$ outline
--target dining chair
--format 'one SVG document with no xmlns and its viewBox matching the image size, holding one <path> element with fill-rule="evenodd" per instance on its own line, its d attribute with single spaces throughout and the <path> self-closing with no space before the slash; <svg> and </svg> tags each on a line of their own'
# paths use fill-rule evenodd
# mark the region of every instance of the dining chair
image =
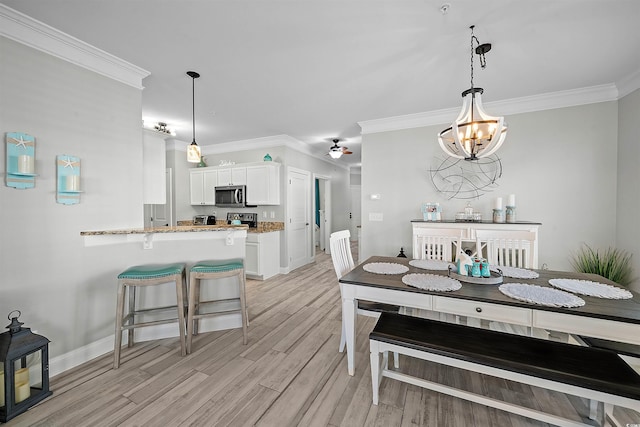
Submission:
<svg viewBox="0 0 640 427">
<path fill-rule="evenodd" d="M 535 232 L 525 231 L 487 230 L 476 230 L 476 251 L 479 257 L 486 248 L 486 258 L 490 265 L 524 268 L 538 268 L 534 259 L 534 247 L 536 236 Z"/>
<path fill-rule="evenodd" d="M 462 229 L 425 229 L 413 235 L 413 259 L 425 259 L 442 260 L 450 262 L 456 258 L 453 256 L 461 247 Z M 453 252 L 454 247 L 456 252 Z"/>
<path fill-rule="evenodd" d="M 355 267 L 351 251 L 350 240 L 350 230 L 343 230 L 335 232 L 330 235 L 330 250 L 334 268 L 338 280 Z M 357 314 L 378 318 L 382 311 L 399 312 L 399 307 L 392 305 L 358 300 Z M 341 328 L 341 336 L 339 348 L 339 352 L 343 352 L 346 344 L 345 324 L 344 317 L 342 315 Z M 394 355 L 394 363 L 395 367 L 399 367 L 397 352 Z M 342 287 L 340 283 L 340 290 L 342 295 Z"/>
</svg>

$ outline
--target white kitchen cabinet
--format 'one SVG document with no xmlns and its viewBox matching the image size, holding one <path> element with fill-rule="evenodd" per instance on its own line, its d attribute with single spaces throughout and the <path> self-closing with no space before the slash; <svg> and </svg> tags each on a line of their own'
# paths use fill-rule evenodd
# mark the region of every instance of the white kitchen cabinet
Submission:
<svg viewBox="0 0 640 427">
<path fill-rule="evenodd" d="M 215 198 L 214 189 L 217 184 L 218 186 L 218 171 L 210 169 L 192 169 L 190 172 L 190 199 L 192 205 L 215 205 Z"/>
<path fill-rule="evenodd" d="M 245 273 L 248 278 L 260 280 L 265 280 L 279 273 L 280 265 L 280 232 L 277 231 L 262 233 L 247 233 L 245 263 Z"/>
<path fill-rule="evenodd" d="M 246 167 L 247 203 L 253 205 L 280 205 L 280 164 L 266 162 L 264 164 Z"/>
<path fill-rule="evenodd" d="M 235 185 L 246 185 L 247 181 L 246 167 L 233 167 L 231 168 L 222 168 L 218 169 L 218 186 Z"/>
</svg>

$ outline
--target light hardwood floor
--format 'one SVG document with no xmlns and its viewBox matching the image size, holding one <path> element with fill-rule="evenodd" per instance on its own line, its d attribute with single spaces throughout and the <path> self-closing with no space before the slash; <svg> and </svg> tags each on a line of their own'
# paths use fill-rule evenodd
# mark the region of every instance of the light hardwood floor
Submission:
<svg viewBox="0 0 640 427">
<path fill-rule="evenodd" d="M 329 255 L 319 254 L 315 262 L 285 275 L 280 275 L 264 282 L 249 280 L 247 290 L 250 319 L 248 346 L 242 345 L 242 329 L 200 334 L 194 338 L 193 353 L 185 358 L 180 356 L 178 339 L 172 339 L 136 344 L 132 349 L 124 348 L 121 367 L 113 371 L 111 353 L 55 377 L 51 381 L 52 397 L 6 424 L 10 426 L 241 426 L 431 426 L 444 427 L 477 426 L 542 426 L 546 424 L 388 379 L 383 379 L 379 406 L 372 405 L 368 349 L 368 335 L 376 320 L 366 317 L 358 318 L 356 376 L 347 375 L 346 354 L 338 352 L 340 325 L 339 289 Z M 401 357 L 401 368 L 424 377 L 586 422 L 587 409 L 585 400 L 490 377 Z M 640 414 L 618 411 L 621 422 L 640 423 Z"/>
</svg>

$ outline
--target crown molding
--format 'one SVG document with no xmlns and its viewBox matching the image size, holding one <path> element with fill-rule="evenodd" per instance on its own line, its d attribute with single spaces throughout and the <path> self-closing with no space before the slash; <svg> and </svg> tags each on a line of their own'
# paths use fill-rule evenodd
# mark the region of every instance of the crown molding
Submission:
<svg viewBox="0 0 640 427">
<path fill-rule="evenodd" d="M 5 5 L 0 4 L 0 35 L 17 42 L 38 50 L 138 89 L 143 89 L 142 79 L 148 76 L 150 72 L 125 61 L 56 29 L 44 23 L 34 19 Z"/>
<path fill-rule="evenodd" d="M 631 93 L 640 88 L 640 69 L 619 80 L 616 84 L 618 88 L 619 98 L 621 98 Z"/>
<path fill-rule="evenodd" d="M 309 145 L 302 142 L 288 135 L 283 134 L 271 136 L 208 145 L 201 145 L 201 155 L 208 155 L 221 154 L 233 152 L 253 150 L 262 150 L 273 147 L 286 147 L 325 162 L 333 166 L 348 170 L 350 166 L 337 163 L 328 159 L 312 150 Z M 187 147 L 190 143 L 178 140 L 174 138 L 168 138 L 166 147 L 167 151 L 182 151 L 186 152 Z"/>
<path fill-rule="evenodd" d="M 561 91 L 499 101 L 489 102 L 482 102 L 487 111 L 499 111 L 501 115 L 508 115 L 575 106 L 617 100 L 619 96 L 619 92 L 615 84 L 609 84 L 573 90 Z M 368 134 L 450 123 L 459 113 L 460 107 L 393 117 L 359 122 L 363 134 Z"/>
</svg>

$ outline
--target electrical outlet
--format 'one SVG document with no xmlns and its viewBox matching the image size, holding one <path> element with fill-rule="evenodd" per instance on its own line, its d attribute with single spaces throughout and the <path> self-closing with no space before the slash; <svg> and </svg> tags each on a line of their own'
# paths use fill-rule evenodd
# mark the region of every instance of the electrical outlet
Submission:
<svg viewBox="0 0 640 427">
<path fill-rule="evenodd" d="M 369 213 L 369 221 L 383 221 L 383 213 Z"/>
<path fill-rule="evenodd" d="M 231 232 L 228 232 L 227 236 L 226 237 L 226 242 L 225 240 L 226 245 L 233 245 L 234 241 L 233 236 Z"/>
<path fill-rule="evenodd" d="M 271 219 L 274 219 L 275 217 L 275 211 L 271 211 L 270 214 Z"/>
<path fill-rule="evenodd" d="M 263 218 L 266 219 L 267 219 L 267 211 L 263 211 Z"/>
</svg>

